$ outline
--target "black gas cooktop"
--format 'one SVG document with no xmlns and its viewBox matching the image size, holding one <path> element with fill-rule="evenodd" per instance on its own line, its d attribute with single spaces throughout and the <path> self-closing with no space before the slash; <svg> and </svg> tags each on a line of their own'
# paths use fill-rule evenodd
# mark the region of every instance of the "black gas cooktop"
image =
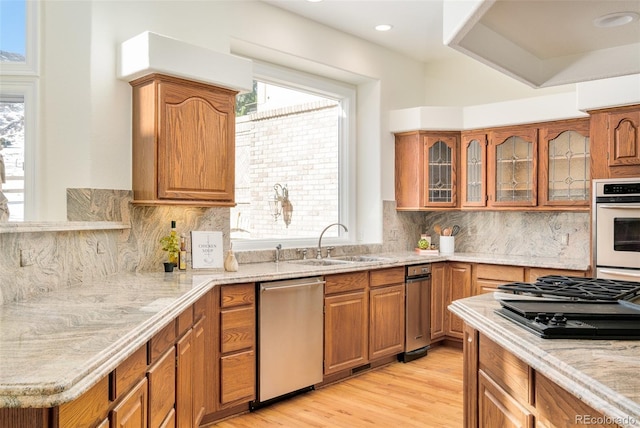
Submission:
<svg viewBox="0 0 640 428">
<path fill-rule="evenodd" d="M 513 283 L 498 286 L 499 290 L 527 296 L 529 298 L 517 299 L 505 298 L 500 300 L 501 307 L 495 312 L 523 327 L 527 330 L 543 338 L 586 339 L 640 339 L 640 305 L 634 301 L 640 298 L 640 282 L 560 276 L 553 275 L 538 278 L 535 283 Z"/>
</svg>

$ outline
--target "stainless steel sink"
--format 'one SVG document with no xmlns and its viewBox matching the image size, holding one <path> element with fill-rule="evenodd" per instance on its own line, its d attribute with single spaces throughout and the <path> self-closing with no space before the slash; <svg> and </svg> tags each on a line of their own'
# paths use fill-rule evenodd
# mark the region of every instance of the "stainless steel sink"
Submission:
<svg viewBox="0 0 640 428">
<path fill-rule="evenodd" d="M 375 262 L 388 260 L 387 258 L 374 256 L 364 255 L 354 255 L 350 256 L 344 256 L 327 258 L 319 259 L 314 259 L 296 260 L 291 262 L 293 263 L 316 266 L 341 265 L 358 263 Z"/>
<path fill-rule="evenodd" d="M 388 260 L 387 258 L 375 256 L 365 255 L 357 255 L 353 256 L 343 256 L 334 258 L 331 260 L 342 260 L 352 262 L 369 262 L 384 261 Z"/>
<path fill-rule="evenodd" d="M 316 266 L 342 265 L 348 264 L 352 264 L 353 261 L 337 259 L 335 258 L 329 258 L 327 259 L 311 259 L 299 260 L 291 261 L 291 263 L 307 265 Z"/>
</svg>

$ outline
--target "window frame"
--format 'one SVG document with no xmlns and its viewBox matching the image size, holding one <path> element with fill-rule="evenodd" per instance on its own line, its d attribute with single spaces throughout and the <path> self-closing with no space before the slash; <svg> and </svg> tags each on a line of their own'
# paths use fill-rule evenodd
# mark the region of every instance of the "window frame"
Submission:
<svg viewBox="0 0 640 428">
<path fill-rule="evenodd" d="M 39 32 L 40 25 L 39 2 L 26 0 L 25 21 L 25 62 L 4 62 L 0 61 L 0 74 L 4 80 L 12 76 L 31 76 L 35 77 L 39 76 Z"/>
<path fill-rule="evenodd" d="M 0 98 L 4 96 L 9 98 L 22 97 L 24 104 L 25 135 L 24 148 L 25 152 L 24 175 L 24 216 L 23 221 L 38 220 L 38 215 L 36 192 L 39 167 L 38 169 L 39 136 L 39 80 L 40 12 L 39 2 L 27 0 L 25 14 L 25 62 L 0 62 Z"/>
<path fill-rule="evenodd" d="M 323 246 L 329 245 L 347 245 L 355 242 L 356 220 L 355 174 L 356 170 L 356 157 L 355 153 L 356 143 L 355 133 L 356 127 L 356 87 L 347 83 L 337 81 L 296 70 L 253 60 L 253 78 L 257 80 L 338 100 L 342 109 L 341 119 L 339 125 L 338 160 L 339 166 L 338 170 L 339 190 L 338 200 L 339 210 L 338 221 L 346 226 L 350 232 L 346 232 L 340 227 L 338 237 L 323 237 Z M 273 248 L 279 244 L 286 248 L 302 247 L 307 248 L 316 248 L 322 228 L 317 231 L 317 237 L 244 240 L 232 240 L 234 250 L 261 250 Z"/>
</svg>

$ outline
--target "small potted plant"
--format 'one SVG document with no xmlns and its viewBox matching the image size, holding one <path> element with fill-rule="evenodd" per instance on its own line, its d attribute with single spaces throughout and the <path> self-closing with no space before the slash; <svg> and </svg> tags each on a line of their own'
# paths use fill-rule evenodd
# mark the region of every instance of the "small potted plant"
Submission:
<svg viewBox="0 0 640 428">
<path fill-rule="evenodd" d="M 162 250 L 168 252 L 168 262 L 165 263 L 165 271 L 171 272 L 177 265 L 178 261 L 178 256 L 180 249 L 180 245 L 179 238 L 176 232 L 175 227 L 175 221 L 172 221 L 172 226 L 170 234 L 161 238 L 160 243 L 162 246 Z"/>
</svg>

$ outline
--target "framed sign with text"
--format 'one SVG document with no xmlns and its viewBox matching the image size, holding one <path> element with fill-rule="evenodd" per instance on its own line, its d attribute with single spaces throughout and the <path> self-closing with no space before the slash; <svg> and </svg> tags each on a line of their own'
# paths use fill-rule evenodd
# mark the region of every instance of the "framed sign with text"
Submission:
<svg viewBox="0 0 640 428">
<path fill-rule="evenodd" d="M 191 231 L 192 263 L 193 269 L 212 268 L 223 268 L 223 252 L 222 231 Z"/>
</svg>

